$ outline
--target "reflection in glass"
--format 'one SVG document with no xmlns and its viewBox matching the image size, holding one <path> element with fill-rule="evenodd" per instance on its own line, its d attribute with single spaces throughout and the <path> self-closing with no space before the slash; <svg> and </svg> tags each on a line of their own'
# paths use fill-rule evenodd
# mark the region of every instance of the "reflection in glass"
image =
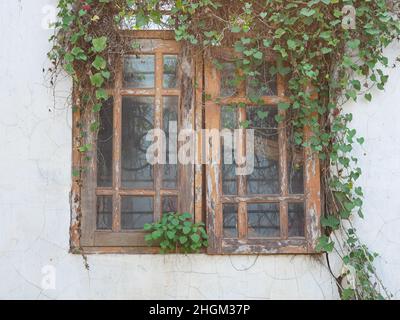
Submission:
<svg viewBox="0 0 400 320">
<path fill-rule="evenodd" d="M 164 55 L 164 68 L 163 83 L 163 87 L 166 88 L 176 88 L 178 83 L 178 60 L 176 55 Z"/>
<path fill-rule="evenodd" d="M 178 198 L 175 196 L 164 196 L 162 199 L 162 213 L 174 213 L 178 212 Z"/>
<path fill-rule="evenodd" d="M 153 197 L 121 197 L 121 226 L 122 230 L 142 230 L 145 224 L 153 222 Z"/>
<path fill-rule="evenodd" d="M 121 30 L 174 30 L 174 19 L 171 19 L 171 16 L 167 14 L 163 14 L 160 18 L 150 18 L 148 15 L 146 21 L 142 21 L 142 19 L 138 20 L 136 19 L 136 15 L 124 17 L 121 21 L 120 26 Z"/>
<path fill-rule="evenodd" d="M 257 238 L 261 237 L 266 238 L 275 238 L 280 236 L 280 223 L 279 204 L 273 203 L 261 203 L 257 204 L 248 204 L 248 236 L 251 238 Z"/>
<path fill-rule="evenodd" d="M 250 122 L 249 129 L 255 129 L 254 133 L 255 137 L 254 142 L 254 170 L 252 174 L 248 176 L 247 182 L 249 194 L 280 194 L 279 173 L 279 155 L 278 132 L 278 125 L 275 119 L 277 112 L 277 108 L 273 107 L 247 107 L 247 118 Z"/>
<path fill-rule="evenodd" d="M 112 166 L 113 162 L 113 102 L 110 98 L 103 106 L 100 112 L 100 126 L 98 134 L 97 145 L 97 187 L 112 187 L 113 170 Z"/>
<path fill-rule="evenodd" d="M 305 214 L 304 203 L 290 203 L 288 207 L 288 225 L 289 229 L 288 232 L 289 237 L 304 237 L 305 235 Z"/>
<path fill-rule="evenodd" d="M 155 55 L 133 55 L 125 57 L 124 62 L 124 86 L 128 88 L 154 88 L 155 84 Z"/>
<path fill-rule="evenodd" d="M 235 95 L 237 89 L 236 72 L 236 68 L 234 63 L 229 62 L 225 62 L 220 65 L 220 77 L 221 81 L 220 86 L 220 93 L 221 97 L 229 97 Z"/>
<path fill-rule="evenodd" d="M 238 128 L 237 110 L 228 106 L 223 106 L 221 109 L 221 127 L 224 129 L 232 129 L 231 155 L 230 157 L 231 163 L 226 163 L 228 162 L 225 156 L 225 152 L 224 147 L 226 145 L 226 141 L 222 138 L 221 145 L 222 172 L 222 177 L 223 193 L 227 195 L 233 195 L 237 194 L 237 185 L 236 166 L 234 160 L 233 135 L 233 130 Z"/>
<path fill-rule="evenodd" d="M 146 153 L 148 148 L 152 142 L 145 139 L 148 131 L 154 128 L 154 97 L 124 97 L 122 105 L 122 181 L 122 186 L 126 188 L 153 188 L 153 166 L 146 160 Z"/>
<path fill-rule="evenodd" d="M 177 141 L 178 137 L 177 132 L 178 111 L 178 107 L 179 97 L 175 96 L 171 96 L 167 97 L 163 97 L 163 126 L 166 137 L 166 159 L 167 164 L 164 165 L 163 187 L 171 189 L 176 189 L 177 187 L 178 176 L 177 153 Z M 170 130 L 175 124 L 175 129 L 171 131 L 177 131 L 175 132 L 171 132 L 174 136 L 170 136 Z M 175 146 L 175 150 L 171 150 L 170 149 L 171 146 Z M 174 142 L 170 144 L 170 139 Z M 172 158 L 170 155 L 170 151 L 172 152 Z"/>
<path fill-rule="evenodd" d="M 289 181 L 288 185 L 290 194 L 304 194 L 304 161 L 303 148 L 298 146 L 289 147 L 288 158 L 288 177 Z"/>
<path fill-rule="evenodd" d="M 277 96 L 277 79 L 276 75 L 272 76 L 270 72 L 270 63 L 264 61 L 257 69 L 256 73 L 253 77 L 249 77 L 247 84 L 247 94 L 250 96 Z"/>
<path fill-rule="evenodd" d="M 238 236 L 237 220 L 238 209 L 238 205 L 234 204 L 227 204 L 229 205 L 224 205 L 223 210 L 223 234 L 224 238 L 237 238 Z"/>
<path fill-rule="evenodd" d="M 112 223 L 113 201 L 113 197 L 111 196 L 101 196 L 97 197 L 97 206 L 96 210 L 97 214 L 97 230 L 111 230 L 112 228 Z"/>
</svg>

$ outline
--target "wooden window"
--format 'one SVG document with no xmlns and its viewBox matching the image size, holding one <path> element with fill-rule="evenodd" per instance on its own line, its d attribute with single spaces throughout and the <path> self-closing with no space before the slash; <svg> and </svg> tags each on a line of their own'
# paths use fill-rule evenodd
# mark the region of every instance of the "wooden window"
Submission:
<svg viewBox="0 0 400 320">
<path fill-rule="evenodd" d="M 226 49 L 216 55 L 224 61 L 220 70 L 216 68 L 209 58 L 193 53 L 175 41 L 173 32 L 163 31 L 124 32 L 124 36 L 137 42 L 138 50 L 127 53 L 118 63 L 114 81 L 108 90 L 110 98 L 103 106 L 99 116 L 101 125 L 98 135 L 87 134 L 79 143 L 81 129 L 90 133 L 90 125 L 95 120 L 92 113 L 74 113 L 74 167 L 83 167 L 82 184 L 75 182 L 73 190 L 73 204 L 80 203 L 80 208 L 73 206 L 73 213 L 82 218 L 71 227 L 71 242 L 73 247 L 81 248 L 88 253 L 157 253 L 159 248 L 149 248 L 144 241 L 143 224 L 156 221 L 166 212 L 191 212 L 196 222 L 206 222 L 210 239 L 209 254 L 313 253 L 320 231 L 319 174 L 318 159 L 308 150 L 289 148 L 285 124 L 276 122 L 275 115 L 286 116 L 276 107 L 279 102 L 286 101 L 284 79 L 270 76 L 269 68 L 274 64 L 272 59 L 262 64 L 258 76 L 265 85 L 257 86 L 258 82 L 251 78 L 237 85 L 234 80 L 235 67 L 229 60 L 229 53 Z M 246 122 L 254 132 L 254 170 L 247 175 L 236 175 L 235 165 L 209 159 L 207 149 L 215 151 L 222 159 L 225 154 L 224 139 L 208 140 L 200 129 L 234 130 Z M 196 131 L 194 163 L 185 164 L 149 164 L 146 158 L 147 149 L 151 142 L 144 139 L 151 129 L 163 129 L 169 139 L 175 141 L 178 149 L 183 143 L 172 130 L 169 135 L 170 124 L 177 122 L 177 129 L 191 129 Z M 88 153 L 88 158 L 83 160 L 78 151 L 80 143 L 96 145 Z M 254 106 L 247 97 L 262 91 L 264 106 Z M 247 138 L 246 133 L 241 131 L 239 147 L 241 155 L 245 155 Z M 238 102 L 246 107 L 233 108 Z M 171 160 L 167 149 L 167 163 Z M 311 133 L 305 128 L 306 137 Z"/>
<path fill-rule="evenodd" d="M 224 138 L 219 141 L 210 140 L 210 148 L 221 154 L 219 163 L 213 162 L 212 152 L 208 155 L 211 165 L 207 166 L 206 179 L 208 232 L 210 236 L 209 254 L 296 253 L 314 253 L 317 239 L 320 234 L 319 218 L 320 214 L 320 188 L 318 160 L 308 149 L 304 150 L 288 146 L 288 140 L 285 123 L 276 121 L 276 115 L 286 118 L 285 112 L 277 109 L 278 102 L 286 102 L 284 78 L 270 75 L 269 69 L 274 63 L 272 57 L 260 65 L 258 75 L 262 80 L 263 86 L 258 86 L 259 81 L 249 78 L 238 84 L 233 81 L 235 68 L 228 50 L 222 50 L 214 54 L 220 62 L 218 68 L 210 61 L 205 61 L 205 91 L 209 96 L 205 104 L 205 125 L 207 129 L 233 129 L 245 125 L 254 130 L 254 170 L 248 175 L 237 175 L 235 171 L 236 165 L 224 163 Z M 254 106 L 249 98 L 254 92 L 262 93 L 264 106 Z M 241 134 L 240 154 L 245 157 L 246 149 L 246 129 Z M 307 127 L 305 133 L 309 136 Z"/>
<path fill-rule="evenodd" d="M 158 221 L 164 212 L 193 212 L 194 200 L 193 165 L 165 164 L 150 165 L 146 157 L 147 149 L 153 142 L 145 138 L 151 129 L 162 129 L 178 148 L 178 132 L 180 128 L 193 129 L 194 99 L 194 79 L 182 73 L 179 64 L 188 57 L 183 55 L 179 44 L 173 40 L 171 33 L 147 32 L 135 32 L 134 36 L 139 49 L 124 56 L 120 62 L 113 86 L 109 90 L 110 99 L 104 104 L 100 114 L 101 126 L 97 137 L 92 137 L 96 149 L 92 153 L 84 171 L 82 191 L 82 232 L 80 244 L 87 252 L 136 252 L 141 253 L 158 252 L 158 248 L 149 248 L 145 242 L 143 227 L 145 223 Z M 173 136 L 169 135 L 169 126 L 176 123 L 176 134 L 171 130 Z M 91 119 L 84 119 L 85 124 Z M 169 155 L 167 148 L 167 161 Z"/>
</svg>

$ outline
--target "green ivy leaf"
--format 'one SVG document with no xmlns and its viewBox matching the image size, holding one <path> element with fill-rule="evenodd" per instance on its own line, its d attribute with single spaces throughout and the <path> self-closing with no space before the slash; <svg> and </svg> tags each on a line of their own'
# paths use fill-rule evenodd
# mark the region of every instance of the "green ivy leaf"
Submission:
<svg viewBox="0 0 400 320">
<path fill-rule="evenodd" d="M 200 242 L 200 236 L 197 234 L 192 234 L 191 237 L 192 241 L 196 243 Z"/>
<path fill-rule="evenodd" d="M 102 70 L 106 68 L 106 64 L 107 64 L 105 59 L 104 58 L 100 56 L 96 56 L 96 57 L 92 64 L 93 67 L 98 70 Z"/>
<path fill-rule="evenodd" d="M 98 53 L 103 51 L 106 49 L 107 43 L 107 37 L 103 36 L 102 37 L 96 38 L 92 40 L 92 47 L 93 51 Z"/>
</svg>

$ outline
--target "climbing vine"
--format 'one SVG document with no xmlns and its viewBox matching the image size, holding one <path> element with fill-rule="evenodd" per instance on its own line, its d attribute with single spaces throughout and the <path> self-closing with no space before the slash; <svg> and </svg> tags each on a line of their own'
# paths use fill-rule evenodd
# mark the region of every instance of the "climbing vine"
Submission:
<svg viewBox="0 0 400 320">
<path fill-rule="evenodd" d="M 309 147 L 319 154 L 321 164 L 324 235 L 319 239 L 318 250 L 329 253 L 335 251 L 342 259 L 344 267 L 342 275 L 335 277 L 342 299 L 382 299 L 391 297 L 375 273 L 374 261 L 378 254 L 370 251 L 358 236 L 352 222 L 354 214 L 362 218 L 363 192 L 357 181 L 362 173 L 352 152 L 356 144 L 362 145 L 364 141 L 351 126 L 352 114 L 344 111 L 342 107 L 349 100 L 373 100 L 371 88 L 383 90 L 388 79 L 385 69 L 391 66 L 384 52 L 385 48 L 400 36 L 400 27 L 394 4 L 385 0 L 317 0 L 307 1 L 291 0 L 238 1 L 214 0 L 139 1 L 129 0 L 59 0 L 58 20 L 55 24 L 55 34 L 51 39 L 53 46 L 49 56 L 53 63 L 51 71 L 56 78 L 58 70 L 64 69 L 73 79 L 75 93 L 80 102 L 79 112 L 98 114 L 108 96 L 105 88 L 114 78 L 115 60 L 136 45 L 121 36 L 119 31 L 122 24 L 132 29 L 141 29 L 152 23 L 175 29 L 176 40 L 193 49 L 208 55 L 218 67 L 221 62 L 212 57 L 212 47 L 231 47 L 238 57 L 233 61 L 238 72 L 233 82 L 237 83 L 249 77 L 262 86 L 267 86 L 259 72 L 259 68 L 267 56 L 273 56 L 276 64 L 269 69 L 272 76 L 278 74 L 286 78 L 289 103 L 280 103 L 277 108 L 286 112 L 287 117 L 276 116 L 276 121 L 285 121 L 291 133 L 290 138 L 295 146 Z M 253 91 L 249 98 L 255 104 L 262 104 L 262 98 Z M 82 143 L 78 149 L 83 155 L 91 149 L 92 145 Z M 95 116 L 88 130 L 95 132 L 100 128 Z M 304 137 L 304 127 L 308 127 L 312 133 L 310 140 Z M 84 167 L 74 169 L 74 175 L 79 177 Z M 82 126 L 81 137 L 87 134 Z M 259 117 L 263 119 L 267 116 L 260 112 Z"/>
</svg>

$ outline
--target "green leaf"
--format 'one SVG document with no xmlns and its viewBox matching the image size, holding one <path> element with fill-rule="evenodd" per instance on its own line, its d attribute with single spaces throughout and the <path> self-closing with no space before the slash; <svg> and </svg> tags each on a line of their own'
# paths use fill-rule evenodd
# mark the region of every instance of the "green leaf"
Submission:
<svg viewBox="0 0 400 320">
<path fill-rule="evenodd" d="M 155 230 L 157 231 L 154 231 L 151 235 L 154 240 L 156 240 L 160 238 L 161 238 L 162 234 L 163 233 L 159 230 Z"/>
<path fill-rule="evenodd" d="M 98 70 L 102 70 L 105 69 L 106 65 L 107 65 L 106 61 L 103 57 L 99 56 L 96 56 L 96 57 L 92 64 L 93 67 Z"/>
<path fill-rule="evenodd" d="M 353 289 L 349 288 L 342 290 L 342 299 L 345 300 L 351 300 L 355 295 L 355 291 Z"/>
<path fill-rule="evenodd" d="M 263 57 L 263 53 L 260 51 L 258 51 L 254 53 L 253 56 L 255 59 L 261 60 Z"/>
<path fill-rule="evenodd" d="M 321 219 L 321 223 L 323 227 L 327 227 L 331 228 L 335 230 L 337 230 L 338 226 L 340 225 L 340 221 L 334 216 L 327 216 L 329 217 L 324 217 Z"/>
<path fill-rule="evenodd" d="M 97 90 L 96 91 L 96 98 L 100 100 L 106 100 L 108 99 L 108 95 L 105 89 L 101 88 Z"/>
<path fill-rule="evenodd" d="M 316 247 L 316 251 L 319 252 L 332 252 L 334 247 L 334 243 L 330 241 L 329 237 L 328 237 L 325 235 L 323 235 L 319 240 L 317 245 Z"/>
<path fill-rule="evenodd" d="M 96 112 L 94 113 L 100 112 L 103 106 L 102 104 L 98 103 L 94 105 L 93 108 L 93 112 Z"/>
<path fill-rule="evenodd" d="M 316 12 L 314 9 L 304 8 L 300 11 L 300 14 L 304 16 L 309 17 L 313 16 Z"/>
<path fill-rule="evenodd" d="M 200 241 L 201 238 L 200 237 L 198 234 L 192 234 L 191 237 L 192 241 L 196 243 Z"/>
<path fill-rule="evenodd" d="M 150 245 L 153 240 L 153 238 L 151 234 L 148 235 L 146 235 L 144 239 L 145 239 L 145 241 L 149 243 Z"/>
<path fill-rule="evenodd" d="M 366 93 L 364 96 L 367 101 L 371 102 L 372 100 L 372 94 L 370 93 Z"/>
<path fill-rule="evenodd" d="M 147 231 L 151 230 L 152 229 L 152 225 L 147 223 L 144 225 L 144 230 Z"/>
<path fill-rule="evenodd" d="M 175 231 L 168 231 L 167 233 L 167 237 L 171 240 L 173 240 L 175 236 L 176 232 L 175 234 Z"/>
<path fill-rule="evenodd" d="M 189 239 L 185 236 L 181 236 L 179 239 L 179 241 L 181 244 L 185 244 L 188 240 Z"/>
<path fill-rule="evenodd" d="M 101 73 L 97 73 L 91 76 L 90 77 L 91 84 L 96 87 L 100 87 L 102 86 L 104 82 L 104 78 Z"/>
<path fill-rule="evenodd" d="M 107 45 L 107 37 L 103 36 L 103 37 L 96 38 L 92 40 L 92 48 L 94 52 L 100 52 L 104 51 Z"/>
<path fill-rule="evenodd" d="M 263 42 L 264 47 L 269 48 L 271 46 L 272 42 L 272 40 L 268 39 L 264 39 Z"/>
<path fill-rule="evenodd" d="M 278 103 L 278 108 L 281 110 L 288 110 L 290 108 L 290 104 L 285 102 L 282 102 Z"/>
</svg>

